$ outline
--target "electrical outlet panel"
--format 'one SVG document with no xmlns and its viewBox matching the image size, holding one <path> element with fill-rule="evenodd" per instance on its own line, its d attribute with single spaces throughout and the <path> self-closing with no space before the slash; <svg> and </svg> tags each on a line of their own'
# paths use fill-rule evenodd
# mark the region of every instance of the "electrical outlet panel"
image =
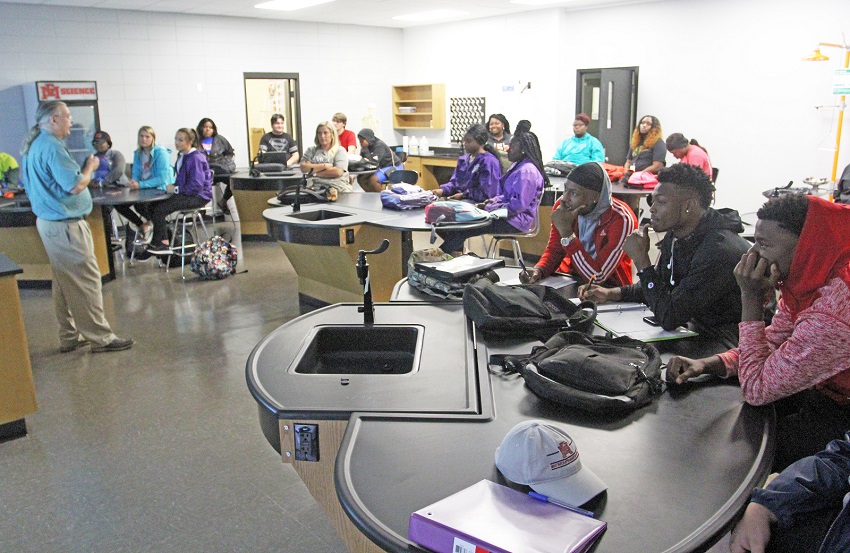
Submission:
<svg viewBox="0 0 850 553">
<path fill-rule="evenodd" d="M 295 459 L 304 461 L 319 462 L 319 449 L 318 426 L 315 424 L 294 424 L 295 452 Z"/>
</svg>

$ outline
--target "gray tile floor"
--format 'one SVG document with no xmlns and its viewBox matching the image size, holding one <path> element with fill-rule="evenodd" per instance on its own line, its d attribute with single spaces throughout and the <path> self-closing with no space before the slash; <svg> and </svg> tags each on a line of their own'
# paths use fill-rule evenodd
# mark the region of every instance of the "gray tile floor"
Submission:
<svg viewBox="0 0 850 553">
<path fill-rule="evenodd" d="M 0 552 L 260 552 L 271 551 L 316 553 L 344 551 L 344 546 L 291 467 L 284 465 L 262 436 L 257 421 L 257 406 L 246 388 L 244 370 L 248 353 L 265 334 L 298 314 L 295 275 L 277 243 L 244 243 L 240 270 L 249 271 L 221 281 L 201 282 L 193 275 L 183 282 L 178 268 L 167 274 L 152 263 L 119 267 L 119 279 L 103 286 L 108 318 L 118 334 L 133 337 L 138 343 L 127 352 L 91 355 L 86 348 L 67 354 L 58 354 L 57 328 L 49 290 L 22 290 L 21 295 L 39 406 L 37 413 L 27 417 L 29 436 L 0 444 Z"/>
</svg>

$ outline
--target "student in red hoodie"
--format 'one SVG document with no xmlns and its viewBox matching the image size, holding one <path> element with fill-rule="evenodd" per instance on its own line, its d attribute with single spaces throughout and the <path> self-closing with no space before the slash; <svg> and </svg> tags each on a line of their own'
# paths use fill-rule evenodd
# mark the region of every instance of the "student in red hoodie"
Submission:
<svg viewBox="0 0 850 553">
<path fill-rule="evenodd" d="M 850 426 L 850 234 L 850 206 L 835 204 L 814 196 L 789 195 L 767 203 L 759 210 L 753 247 L 743 255 L 734 272 L 742 293 L 742 321 L 739 326 L 739 347 L 709 358 L 697 359 L 674 357 L 668 362 L 667 379 L 680 384 L 704 373 L 725 377 L 737 375 L 746 401 L 753 405 L 776 404 L 778 426 L 775 470 L 781 470 L 793 462 L 822 450 L 831 440 L 841 439 Z M 765 327 L 762 317 L 763 299 L 778 284 L 781 294 L 776 313 L 770 326 Z"/>
<path fill-rule="evenodd" d="M 556 271 L 572 274 L 585 282 L 592 280 L 604 286 L 624 286 L 632 283 L 632 260 L 624 254 L 622 247 L 626 239 L 637 227 L 636 217 L 628 205 L 612 196 L 610 179 L 599 163 L 591 162 L 577 166 L 566 179 L 564 195 L 555 203 L 552 214 L 552 223 L 549 241 L 539 261 L 532 270 L 520 272 L 520 279 L 527 283 L 534 283 Z"/>
</svg>

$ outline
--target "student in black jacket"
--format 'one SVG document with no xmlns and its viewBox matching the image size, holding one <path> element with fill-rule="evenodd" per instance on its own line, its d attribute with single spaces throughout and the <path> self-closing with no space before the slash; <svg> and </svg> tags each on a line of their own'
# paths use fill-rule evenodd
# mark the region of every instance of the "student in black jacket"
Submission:
<svg viewBox="0 0 850 553">
<path fill-rule="evenodd" d="M 365 192 L 380 192 L 383 188 L 383 184 L 387 179 L 392 170 L 403 169 L 403 164 L 385 142 L 376 137 L 372 129 L 364 128 L 357 135 L 361 145 L 361 158 L 376 163 L 379 168 L 377 172 L 358 176 L 358 182 Z"/>
<path fill-rule="evenodd" d="M 744 229 L 737 212 L 732 210 L 716 210 L 710 207 L 714 188 L 707 175 L 697 167 L 685 164 L 677 164 L 659 171 L 659 185 L 653 190 L 650 224 L 642 226 L 626 239 L 623 249 L 633 260 L 640 281 L 632 285 L 616 288 L 591 287 L 585 297 L 599 303 L 611 301 L 642 302 L 651 308 L 656 319 L 663 328 L 669 330 L 692 321 L 697 323 L 705 330 L 716 330 L 718 338 L 737 343 L 737 324 L 741 319 L 741 294 L 732 271 L 751 244 L 738 234 Z M 667 232 L 659 244 L 660 258 L 654 267 L 649 257 L 649 242 L 648 229 L 650 225 L 657 232 Z"/>
</svg>

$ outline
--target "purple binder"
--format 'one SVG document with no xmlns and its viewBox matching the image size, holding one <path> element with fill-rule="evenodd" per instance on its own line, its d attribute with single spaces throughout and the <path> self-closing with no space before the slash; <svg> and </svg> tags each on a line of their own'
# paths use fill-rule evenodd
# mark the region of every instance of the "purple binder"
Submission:
<svg viewBox="0 0 850 553">
<path fill-rule="evenodd" d="M 575 513 L 487 480 L 483 480 L 410 515 L 408 539 L 436 553 L 583 553 L 591 546 L 607 527 L 605 522 Z"/>
</svg>

